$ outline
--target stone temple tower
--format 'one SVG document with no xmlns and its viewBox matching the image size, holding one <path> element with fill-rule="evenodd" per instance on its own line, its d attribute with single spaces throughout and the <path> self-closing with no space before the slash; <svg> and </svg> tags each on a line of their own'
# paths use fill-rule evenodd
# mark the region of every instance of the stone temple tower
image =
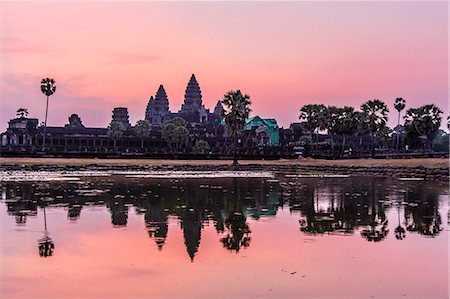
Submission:
<svg viewBox="0 0 450 299">
<path fill-rule="evenodd" d="M 163 85 L 160 85 L 155 97 L 156 98 L 150 97 L 146 110 L 145 119 L 155 126 L 161 126 L 165 118 L 170 114 L 169 109 L 169 102 L 168 97 L 164 88 Z"/>
<path fill-rule="evenodd" d="M 198 122 L 202 123 L 208 121 L 208 116 L 209 112 L 202 103 L 202 96 L 199 84 L 198 83 L 194 74 L 193 73 L 188 83 L 186 88 L 184 102 L 181 107 L 180 113 L 187 121 L 194 122 Z"/>
<path fill-rule="evenodd" d="M 112 121 L 116 121 L 120 124 L 122 128 L 126 130 L 131 128 L 131 123 L 130 125 L 129 118 L 128 109 L 123 107 L 118 107 L 113 109 L 112 120 Z"/>
</svg>

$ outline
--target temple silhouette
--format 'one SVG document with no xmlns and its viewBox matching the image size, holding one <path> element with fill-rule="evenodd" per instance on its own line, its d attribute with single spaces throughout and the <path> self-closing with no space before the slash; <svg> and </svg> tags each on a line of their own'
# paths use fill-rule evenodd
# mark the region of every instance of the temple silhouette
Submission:
<svg viewBox="0 0 450 299">
<path fill-rule="evenodd" d="M 150 97 L 143 113 L 143 119 L 151 124 L 150 136 L 142 140 L 136 133 L 130 119 L 128 108 L 124 107 L 117 107 L 112 110 L 111 122 L 117 122 L 123 131 L 123 135 L 115 141 L 108 135 L 108 128 L 99 128 L 85 127 L 79 114 L 73 114 L 68 117 L 68 123 L 62 127 L 47 126 L 46 131 L 45 153 L 61 155 L 123 155 L 174 156 L 174 151 L 164 138 L 162 131 L 163 123 L 177 117 L 185 120 L 189 135 L 182 148 L 177 150 L 176 155 L 200 155 L 194 152 L 196 141 L 207 141 L 209 149 L 204 155 L 216 157 L 231 155 L 233 150 L 233 140 L 227 133 L 226 127 L 221 116 L 223 108 L 219 99 L 212 111 L 205 107 L 200 86 L 194 74 L 192 74 L 186 86 L 183 104 L 178 112 L 170 112 L 170 99 L 163 85 L 160 85 L 155 95 Z M 288 129 L 280 128 L 276 120 L 254 116 L 247 120 L 244 130 L 244 134 L 240 139 L 238 150 L 242 156 L 246 156 L 254 158 L 263 157 L 288 157 L 294 155 L 292 141 L 298 140 L 303 133 L 303 128 L 298 124 L 294 124 Z M 0 134 L 2 155 L 33 154 L 38 154 L 43 151 L 42 147 L 44 130 L 38 119 L 23 116 L 9 120 L 7 131 Z"/>
</svg>

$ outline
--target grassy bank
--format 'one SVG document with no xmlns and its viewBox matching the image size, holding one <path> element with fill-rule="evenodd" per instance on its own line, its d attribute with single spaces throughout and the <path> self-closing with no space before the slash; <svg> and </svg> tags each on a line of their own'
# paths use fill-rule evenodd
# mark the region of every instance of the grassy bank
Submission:
<svg viewBox="0 0 450 299">
<path fill-rule="evenodd" d="M 69 166 L 99 165 L 110 166 L 157 166 L 161 165 L 174 166 L 188 165 L 195 166 L 218 165 L 230 165 L 232 161 L 226 160 L 176 160 L 130 159 L 106 159 L 84 158 L 10 158 L 0 157 L 0 166 L 15 165 L 46 165 Z M 276 165 L 320 166 L 327 167 L 325 166 L 335 167 L 344 166 L 367 167 L 372 167 L 376 168 L 383 167 L 398 167 L 403 168 L 412 167 L 439 168 L 449 168 L 449 160 L 444 158 L 397 159 L 369 159 L 347 160 L 320 160 L 306 158 L 308 159 L 290 160 L 244 160 L 240 161 L 240 165 Z"/>
</svg>

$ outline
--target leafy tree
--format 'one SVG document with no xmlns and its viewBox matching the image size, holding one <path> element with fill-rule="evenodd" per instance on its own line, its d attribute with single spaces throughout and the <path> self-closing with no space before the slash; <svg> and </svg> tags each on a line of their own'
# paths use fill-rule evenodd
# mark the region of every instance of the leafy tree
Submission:
<svg viewBox="0 0 450 299">
<path fill-rule="evenodd" d="M 233 90 L 225 94 L 221 102 L 223 106 L 222 116 L 229 131 L 230 136 L 234 138 L 234 156 L 233 165 L 238 165 L 238 158 L 237 147 L 238 137 L 243 133 L 243 129 L 251 111 L 250 106 L 251 105 L 250 96 L 246 94 L 242 94 L 240 90 L 233 91 Z"/>
<path fill-rule="evenodd" d="M 399 144 L 400 126 L 400 116 L 401 112 L 405 107 L 405 100 L 402 98 L 396 98 L 395 102 L 394 103 L 394 107 L 398 112 L 398 120 L 396 136 L 396 147 L 398 150 Z"/>
<path fill-rule="evenodd" d="M 304 106 L 300 110 L 300 114 L 299 118 L 302 123 L 303 127 L 310 132 L 311 142 L 313 139 L 312 134 L 316 131 L 316 142 L 318 133 L 317 130 L 325 126 L 323 120 L 325 113 L 326 107 L 321 104 L 309 104 Z"/>
<path fill-rule="evenodd" d="M 366 102 L 361 105 L 361 109 L 364 114 L 364 121 L 370 134 L 371 138 L 371 147 L 372 157 L 375 153 L 375 144 L 374 135 L 380 130 L 385 127 L 388 119 L 388 114 L 389 110 L 385 103 L 377 99 L 373 99 L 375 100 L 370 100 Z"/>
<path fill-rule="evenodd" d="M 22 118 L 26 117 L 27 115 L 28 117 L 29 112 L 28 114 L 28 109 L 23 108 L 19 108 L 16 113 L 16 115 Z"/>
<path fill-rule="evenodd" d="M 193 149 L 194 153 L 200 154 L 204 154 L 210 151 L 210 147 L 207 141 L 202 140 L 198 140 L 195 144 Z"/>
<path fill-rule="evenodd" d="M 189 135 L 189 130 L 184 126 L 177 126 L 174 130 L 173 132 L 174 136 L 174 140 L 176 144 L 178 150 L 185 145 L 188 139 Z"/>
<path fill-rule="evenodd" d="M 41 80 L 41 85 L 40 83 L 41 88 L 41 92 L 45 95 L 47 99 L 46 104 L 46 109 L 44 127 L 44 132 L 42 148 L 43 152 L 45 149 L 46 133 L 47 123 L 48 109 L 49 97 L 55 93 L 56 89 L 55 80 L 50 78 L 45 78 Z"/>
<path fill-rule="evenodd" d="M 406 111 L 406 115 L 404 116 L 406 133 L 408 142 L 414 147 L 418 144 L 420 139 L 424 140 L 428 146 L 440 126 L 442 117 L 441 118 L 442 111 L 438 107 L 433 104 L 428 104 L 430 105 L 425 105 L 418 108 L 411 108 Z"/>
<path fill-rule="evenodd" d="M 134 131 L 137 137 L 138 136 L 141 140 L 141 148 L 144 148 L 144 140 L 150 136 L 151 131 L 152 127 L 150 123 L 146 120 L 138 120 L 134 128 Z"/>
<path fill-rule="evenodd" d="M 108 127 L 108 131 L 107 133 L 108 137 L 112 139 L 114 143 L 114 148 L 116 148 L 116 141 L 122 137 L 124 133 L 124 129 L 120 122 L 116 121 L 112 121 L 109 125 Z"/>
<path fill-rule="evenodd" d="M 187 128 L 187 124 L 184 119 L 179 117 L 172 118 L 174 119 L 167 120 L 163 123 L 162 130 L 162 135 L 166 142 L 171 148 L 174 144 L 178 150 L 180 145 L 186 143 L 189 136 L 189 131 Z"/>
<path fill-rule="evenodd" d="M 438 130 L 433 140 L 432 141 L 432 146 L 433 150 L 441 152 L 449 152 L 450 140 L 450 134 L 447 133 L 442 130 Z"/>
</svg>

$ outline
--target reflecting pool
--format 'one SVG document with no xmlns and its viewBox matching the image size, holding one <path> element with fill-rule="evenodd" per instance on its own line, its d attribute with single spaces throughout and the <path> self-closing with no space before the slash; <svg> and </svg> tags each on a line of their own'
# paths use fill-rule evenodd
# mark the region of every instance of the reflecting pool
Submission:
<svg viewBox="0 0 450 299">
<path fill-rule="evenodd" d="M 1 258 L 1 298 L 286 298 L 316 297 L 337 298 L 448 298 L 448 241 L 450 216 L 448 183 L 364 177 L 312 178 L 281 175 L 270 177 L 183 177 L 107 175 L 82 177 L 76 180 L 0 182 Z"/>
</svg>

